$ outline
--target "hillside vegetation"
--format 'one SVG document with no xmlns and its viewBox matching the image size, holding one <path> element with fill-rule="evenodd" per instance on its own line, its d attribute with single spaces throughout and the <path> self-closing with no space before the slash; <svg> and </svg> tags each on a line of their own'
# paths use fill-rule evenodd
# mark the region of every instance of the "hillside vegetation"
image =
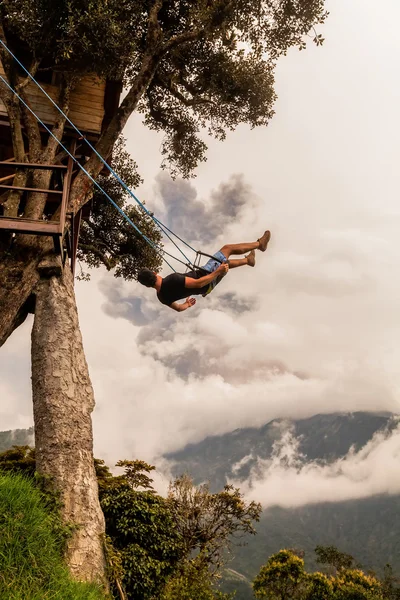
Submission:
<svg viewBox="0 0 400 600">
<path fill-rule="evenodd" d="M 282 437 L 289 429 L 293 439 L 297 439 L 300 465 L 305 465 L 311 461 L 325 466 L 346 456 L 352 447 L 357 451 L 370 441 L 375 434 L 390 436 L 399 421 L 395 416 L 388 414 L 355 413 L 351 414 L 318 415 L 299 421 L 273 421 L 259 428 L 238 430 L 191 445 L 169 457 L 174 463 L 175 479 L 167 499 L 159 496 L 152 490 L 150 473 L 154 468 L 141 461 L 123 461 L 118 463 L 125 468 L 125 475 L 114 477 L 102 461 L 96 461 L 101 503 L 106 518 L 107 534 L 119 567 L 117 575 L 130 600 L 205 600 L 228 599 L 231 592 L 236 592 L 235 600 L 254 600 L 252 583 L 271 556 L 277 556 L 282 548 L 290 549 L 303 558 L 305 573 L 301 586 L 284 600 L 303 598 L 304 586 L 312 581 L 307 574 L 322 570 L 314 550 L 320 543 L 326 547 L 337 546 L 340 550 L 353 556 L 366 574 L 372 570 L 383 587 L 377 591 L 362 593 L 358 598 L 398 600 L 400 596 L 398 576 L 400 572 L 400 525 L 399 521 L 400 495 L 383 495 L 337 502 L 333 501 L 306 505 L 291 509 L 274 506 L 264 509 L 260 522 L 256 523 L 257 535 L 240 535 L 239 544 L 228 544 L 231 552 L 223 557 L 221 568 L 225 567 L 222 586 L 215 587 L 209 578 L 211 549 L 217 549 L 217 564 L 228 546 L 212 535 L 204 538 L 205 525 L 215 525 L 215 507 L 221 515 L 230 514 L 231 506 L 241 506 L 240 490 L 217 492 L 234 476 L 239 483 L 245 482 L 258 457 L 268 460 L 273 454 Z M 0 464 L 2 471 L 17 469 L 32 477 L 35 470 L 34 450 L 24 446 L 0 454 Z M 31 431 L 27 430 L 25 440 L 21 431 L 0 433 L 0 443 L 14 441 L 29 443 Z M 268 597 L 276 583 L 268 578 L 259 589 L 259 597 Z M 205 568 L 198 568 L 201 562 L 197 560 L 194 571 L 191 560 L 199 552 L 199 558 L 207 558 Z M 325 596 L 321 594 L 318 600 L 330 599 L 336 591 L 327 584 Z M 198 485 L 194 487 L 190 478 L 178 477 L 184 471 L 190 473 Z M 206 479 L 210 480 L 211 491 L 198 484 Z M 33 598 L 37 596 L 10 596 L 5 598 Z M 387 562 L 391 565 L 391 575 L 387 579 Z M 121 598 L 113 584 L 114 598 Z M 74 598 L 97 597 L 73 595 Z M 326 584 L 325 578 L 317 582 Z"/>
<path fill-rule="evenodd" d="M 106 596 L 94 585 L 76 582 L 71 579 L 62 558 L 62 549 L 65 536 L 59 525 L 56 515 L 46 503 L 43 495 L 27 478 L 16 474 L 0 474 L 0 600 L 106 600 Z"/>
<path fill-rule="evenodd" d="M 335 502 L 335 491 L 332 487 L 332 501 L 289 508 L 275 506 L 265 509 L 257 526 L 257 535 L 247 538 L 248 546 L 239 546 L 234 549 L 234 559 L 230 567 L 251 582 L 267 557 L 283 548 L 296 548 L 305 552 L 305 562 L 307 569 L 313 570 L 317 568 L 313 549 L 319 544 L 334 545 L 356 557 L 365 569 L 371 569 L 382 575 L 385 563 L 390 563 L 396 575 L 400 575 L 400 522 L 398 518 L 400 506 L 400 495 L 379 495 L 367 498 Z M 211 489 L 219 489 L 233 478 L 239 486 L 247 480 L 258 459 L 269 461 L 285 432 L 289 431 L 298 444 L 298 465 L 306 465 L 312 462 L 323 465 L 327 465 L 346 456 L 352 447 L 356 453 L 363 447 L 379 432 L 389 434 L 398 425 L 398 417 L 387 413 L 358 413 L 317 415 L 303 420 L 274 420 L 258 428 L 239 429 L 222 435 L 211 437 L 166 456 L 172 461 L 172 473 L 189 472 L 197 483 L 208 479 Z M 248 589 L 244 582 L 232 582 L 224 588 L 230 591 L 235 584 Z M 245 598 L 253 597 L 246 592 Z"/>
</svg>

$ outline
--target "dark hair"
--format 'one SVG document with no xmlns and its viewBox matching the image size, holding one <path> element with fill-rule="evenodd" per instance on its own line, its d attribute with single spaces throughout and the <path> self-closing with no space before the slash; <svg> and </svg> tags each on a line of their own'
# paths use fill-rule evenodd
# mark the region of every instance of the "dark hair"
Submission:
<svg viewBox="0 0 400 600">
<path fill-rule="evenodd" d="M 152 271 L 148 269 L 142 269 L 138 274 L 138 281 L 143 285 L 147 287 L 154 287 L 155 284 L 157 280 L 157 278 L 156 274 Z"/>
</svg>

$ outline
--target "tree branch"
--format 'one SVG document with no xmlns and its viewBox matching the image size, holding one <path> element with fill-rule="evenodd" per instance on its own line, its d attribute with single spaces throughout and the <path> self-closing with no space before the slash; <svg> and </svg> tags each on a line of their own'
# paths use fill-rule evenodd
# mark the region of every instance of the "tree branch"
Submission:
<svg viewBox="0 0 400 600">
<path fill-rule="evenodd" d="M 61 112 L 57 111 L 57 117 L 54 125 L 52 129 L 52 132 L 55 137 L 49 136 L 45 153 L 46 160 L 51 163 L 53 162 L 55 157 L 58 146 L 58 143 L 55 138 L 61 139 L 63 135 L 66 121 L 66 117 Z M 58 104 L 64 114 L 68 115 L 71 92 L 76 84 L 76 78 L 70 74 L 64 76 L 60 91 Z"/>
<path fill-rule="evenodd" d="M 172 82 L 171 79 L 165 80 L 159 76 L 157 76 L 157 80 L 164 89 L 168 91 L 178 100 L 183 104 L 188 107 L 192 107 L 198 105 L 207 104 L 211 104 L 216 106 L 216 103 L 210 99 L 202 97 L 192 97 L 192 99 L 186 98 Z"/>
<path fill-rule="evenodd" d="M 19 83 L 15 86 L 16 91 L 19 93 L 32 81 L 30 77 L 26 76 L 24 79 L 20 79 Z M 31 64 L 29 69 L 28 70 L 31 76 L 35 77 L 36 74 L 41 61 L 41 59 L 34 59 Z"/>
<path fill-rule="evenodd" d="M 97 242 L 105 248 L 112 256 L 116 257 L 116 253 L 104 239 L 102 230 L 98 227 L 95 226 L 90 220 L 87 220 L 83 221 L 82 226 L 83 231 L 85 227 L 89 227 L 97 238 Z"/>
<path fill-rule="evenodd" d="M 158 20 L 158 14 L 163 4 L 163 0 L 155 0 L 153 6 L 150 11 L 148 21 L 149 21 L 146 39 L 146 48 L 149 49 L 157 44 L 158 39 L 160 38 L 161 30 Z"/>
<path fill-rule="evenodd" d="M 90 252 L 94 254 L 103 263 L 107 269 L 109 271 L 115 267 L 115 260 L 111 259 L 108 259 L 106 255 L 101 252 L 96 246 L 88 244 L 84 244 L 80 243 L 79 248 L 82 251 Z"/>
<path fill-rule="evenodd" d="M 174 48 L 181 45 L 192 41 L 196 41 L 200 39 L 207 32 L 208 28 L 205 27 L 200 29 L 194 30 L 180 34 L 169 39 L 162 47 L 162 54 L 164 55 Z"/>
</svg>

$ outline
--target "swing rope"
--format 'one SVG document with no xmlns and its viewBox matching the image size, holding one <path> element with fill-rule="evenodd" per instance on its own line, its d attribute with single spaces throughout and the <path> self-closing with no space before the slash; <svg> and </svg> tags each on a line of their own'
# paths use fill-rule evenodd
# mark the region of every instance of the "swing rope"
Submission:
<svg viewBox="0 0 400 600">
<path fill-rule="evenodd" d="M 171 230 L 149 211 L 134 193 L 105 160 L 85 136 L 75 125 L 40 84 L 30 73 L 23 64 L 12 52 L 4 42 L 0 38 L 0 45 L 4 48 L 48 99 L 57 110 L 85 142 L 97 157 L 124 189 L 153 221 L 161 231 L 172 243 L 182 255 L 186 262 L 184 262 L 158 246 L 145 235 L 141 231 L 118 205 L 112 199 L 68 150 L 19 95 L 15 89 L 0 75 L 0 79 L 14 94 L 19 100 L 32 114 L 51 136 L 58 142 L 60 146 L 75 162 L 79 167 L 116 208 L 127 221 L 160 256 L 173 271 L 175 270 L 162 255 L 165 254 L 189 268 L 194 267 L 199 253 L 192 246 Z M 175 236 L 176 238 L 194 252 L 196 256 L 194 263 L 190 260 L 178 245 L 172 238 L 171 235 Z"/>
<path fill-rule="evenodd" d="M 165 258 L 164 254 L 186 266 L 186 263 L 185 263 L 160 247 L 147 237 L 109 195 L 93 177 L 79 162 L 66 147 L 52 132 L 26 103 L 5 79 L 0 74 L 0 79 L 8 88 L 21 102 L 31 113 L 50 135 L 58 142 L 60 146 L 93 183 L 102 194 L 110 201 L 123 217 L 136 231 L 155 251 L 166 263 L 174 272 L 175 270 Z"/>
</svg>

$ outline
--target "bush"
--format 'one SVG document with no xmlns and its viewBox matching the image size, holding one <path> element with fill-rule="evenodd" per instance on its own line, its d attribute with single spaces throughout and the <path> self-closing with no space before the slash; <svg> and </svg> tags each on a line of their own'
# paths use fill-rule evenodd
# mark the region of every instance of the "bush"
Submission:
<svg viewBox="0 0 400 600">
<path fill-rule="evenodd" d="M 9 473 L 0 473 L 0 600 L 106 600 L 105 594 L 95 585 L 76 582 L 72 580 L 62 558 L 62 549 L 65 538 L 60 531 L 57 515 L 47 505 L 43 495 L 28 478 L 21 475 Z"/>
</svg>

